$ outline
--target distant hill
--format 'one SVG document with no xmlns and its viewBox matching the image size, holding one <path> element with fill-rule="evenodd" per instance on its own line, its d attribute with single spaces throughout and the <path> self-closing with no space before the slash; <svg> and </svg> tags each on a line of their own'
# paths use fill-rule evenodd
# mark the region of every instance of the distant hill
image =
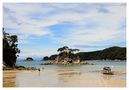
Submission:
<svg viewBox="0 0 129 90">
<path fill-rule="evenodd" d="M 101 50 L 89 52 L 80 52 L 75 55 L 78 55 L 79 56 L 81 60 L 126 60 L 126 47 L 122 47 L 115 46 L 111 47 Z M 46 59 L 44 60 L 53 60 L 59 55 L 54 54 L 56 55 L 52 55 Z"/>
<path fill-rule="evenodd" d="M 126 60 L 126 48 L 124 47 L 119 47 L 115 46 L 113 47 L 107 48 L 103 50 L 96 51 L 90 52 L 81 52 L 77 53 L 77 56 L 78 54 L 81 59 L 82 60 L 117 60 L 115 59 L 120 60 Z"/>
</svg>

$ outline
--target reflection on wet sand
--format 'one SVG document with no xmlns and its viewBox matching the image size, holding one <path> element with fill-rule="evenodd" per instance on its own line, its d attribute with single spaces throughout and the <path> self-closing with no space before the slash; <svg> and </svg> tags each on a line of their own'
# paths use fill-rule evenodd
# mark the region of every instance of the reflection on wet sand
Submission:
<svg viewBox="0 0 129 90">
<path fill-rule="evenodd" d="M 65 82 L 70 82 L 70 78 L 77 77 L 75 76 L 80 76 L 82 72 L 73 70 L 58 70 L 58 75 L 59 75 L 57 79 L 58 79 L 60 83 L 62 82 L 67 83 Z"/>
<path fill-rule="evenodd" d="M 3 87 L 15 87 L 16 85 L 16 71 L 4 71 L 3 74 Z"/>
<path fill-rule="evenodd" d="M 59 70 L 57 71 L 59 75 L 80 75 L 82 73 L 80 71 L 70 70 Z"/>
<path fill-rule="evenodd" d="M 101 73 L 97 72 L 93 72 L 74 70 L 52 70 L 46 69 L 40 72 L 36 71 L 4 71 L 4 81 L 3 86 L 6 87 L 125 87 L 126 85 L 126 81 L 125 79 L 121 79 L 118 77 L 119 75 L 104 75 Z M 121 76 L 123 77 L 123 75 L 120 75 Z M 115 80 L 114 78 L 115 76 Z"/>
<path fill-rule="evenodd" d="M 109 80 L 114 76 L 112 75 L 102 75 L 103 79 L 108 80 Z"/>
</svg>

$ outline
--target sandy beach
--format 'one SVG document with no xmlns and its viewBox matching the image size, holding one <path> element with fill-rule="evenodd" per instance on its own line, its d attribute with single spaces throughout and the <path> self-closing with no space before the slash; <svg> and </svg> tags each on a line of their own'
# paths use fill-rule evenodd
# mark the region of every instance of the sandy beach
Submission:
<svg viewBox="0 0 129 90">
<path fill-rule="evenodd" d="M 3 87 L 15 87 L 17 85 L 15 84 L 16 74 L 17 70 L 4 70 L 3 73 Z"/>
<path fill-rule="evenodd" d="M 3 87 L 126 87 L 126 80 L 116 79 L 112 79 L 113 76 L 109 75 L 101 75 L 101 77 L 94 77 L 96 76 L 91 77 L 90 72 L 85 72 L 74 70 L 54 70 L 44 69 L 46 70 L 41 70 L 41 72 L 28 70 L 4 70 L 3 73 Z M 118 77 L 120 75 L 119 73 Z"/>
</svg>

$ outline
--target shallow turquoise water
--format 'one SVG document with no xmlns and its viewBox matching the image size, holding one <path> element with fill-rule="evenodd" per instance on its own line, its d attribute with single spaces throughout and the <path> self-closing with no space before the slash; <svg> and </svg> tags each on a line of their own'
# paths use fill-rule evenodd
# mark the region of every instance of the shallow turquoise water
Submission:
<svg viewBox="0 0 129 90">
<path fill-rule="evenodd" d="M 92 63 L 96 65 L 81 65 L 77 66 L 79 65 L 75 66 L 70 66 L 56 65 L 39 65 L 44 61 L 33 61 L 29 62 L 23 61 L 17 61 L 17 65 L 22 65 L 28 67 L 35 67 L 40 68 L 44 67 L 45 68 L 58 70 L 59 68 L 59 70 L 62 69 L 67 69 L 78 70 L 82 70 L 95 71 L 100 70 L 105 66 L 110 66 L 113 70 L 122 71 L 126 71 L 126 61 L 104 61 L 92 60 L 94 61 L 89 61 L 87 62 Z"/>
<path fill-rule="evenodd" d="M 20 61 L 16 63 L 19 65 L 21 65 L 29 67 L 29 66 L 34 67 L 40 68 L 44 67 L 46 69 L 42 70 L 41 68 L 41 72 L 35 71 L 31 73 L 27 72 L 18 72 L 16 75 L 16 86 L 46 86 L 48 87 L 55 86 L 59 87 L 64 86 L 70 87 L 68 86 L 101 86 L 102 83 L 106 83 L 103 81 L 116 80 L 126 80 L 126 62 L 124 61 L 99 61 L 93 60 L 95 61 L 88 61 L 89 63 L 93 63 L 96 65 L 80 65 L 72 66 L 54 65 L 39 65 L 43 62 L 41 61 L 34 61 L 30 62 Z M 114 75 L 105 75 L 101 73 L 101 69 L 102 70 L 104 66 L 109 66 L 113 69 L 112 70 L 116 72 Z M 72 74 L 71 73 L 65 74 L 59 74 L 60 70 L 62 73 L 63 69 L 65 71 L 69 71 L 69 70 L 77 72 L 81 72 L 80 73 L 76 73 Z M 96 85 L 92 85 L 93 81 L 86 81 L 86 82 L 84 81 L 88 79 L 87 78 L 95 79 L 99 82 L 94 84 Z M 118 86 L 120 85 L 115 85 Z M 117 84 L 117 81 L 116 82 Z M 86 83 L 88 84 L 85 84 Z"/>
</svg>

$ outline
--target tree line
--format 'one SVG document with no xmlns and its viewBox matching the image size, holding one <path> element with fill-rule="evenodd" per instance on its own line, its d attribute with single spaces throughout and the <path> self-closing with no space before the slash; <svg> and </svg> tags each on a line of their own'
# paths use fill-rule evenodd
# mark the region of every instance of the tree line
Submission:
<svg viewBox="0 0 129 90">
<path fill-rule="evenodd" d="M 101 50 L 89 52 L 79 52 L 73 55 L 80 56 L 78 57 L 82 60 L 126 60 L 126 47 L 122 47 L 114 46 L 112 47 L 111 47 Z M 42 59 L 44 60 L 53 60 L 59 55 L 57 54 L 53 55 L 49 56 L 51 57 L 46 56 Z M 60 50 L 60 49 L 61 48 L 57 49 Z"/>
</svg>

